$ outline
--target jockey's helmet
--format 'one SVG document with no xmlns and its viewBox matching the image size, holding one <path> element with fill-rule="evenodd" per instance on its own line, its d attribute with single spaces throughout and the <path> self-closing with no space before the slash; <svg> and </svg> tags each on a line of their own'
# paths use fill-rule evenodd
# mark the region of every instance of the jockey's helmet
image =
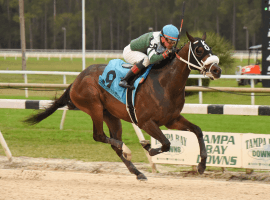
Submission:
<svg viewBox="0 0 270 200">
<path fill-rule="evenodd" d="M 177 41 L 179 33 L 178 29 L 173 25 L 171 24 L 164 26 L 161 31 L 160 36 L 162 36 L 168 39 L 172 40 Z"/>
</svg>

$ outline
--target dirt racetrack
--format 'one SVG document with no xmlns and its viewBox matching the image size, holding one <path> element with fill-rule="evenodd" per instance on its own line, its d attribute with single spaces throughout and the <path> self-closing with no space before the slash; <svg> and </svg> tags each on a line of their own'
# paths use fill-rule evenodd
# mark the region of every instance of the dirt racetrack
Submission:
<svg viewBox="0 0 270 200">
<path fill-rule="evenodd" d="M 247 200 L 268 199 L 270 194 L 270 172 L 248 175 L 244 173 L 220 172 L 207 172 L 203 175 L 189 172 L 173 172 L 171 167 L 156 165 L 159 173 L 155 174 L 149 173 L 149 165 L 139 163 L 135 165 L 148 177 L 148 181 L 138 181 L 134 175 L 129 174 L 122 163 L 114 163 L 100 162 L 90 163 L 72 160 L 49 159 L 39 158 L 26 158 L 24 157 L 14 158 L 12 163 L 7 162 L 6 157 L 0 156 L 0 200 L 7 200 L 11 199 L 22 200 L 63 200 L 87 199 L 96 200 L 112 199 L 123 200 L 128 199 L 132 200 L 185 199 L 220 199 L 243 199 Z"/>
</svg>

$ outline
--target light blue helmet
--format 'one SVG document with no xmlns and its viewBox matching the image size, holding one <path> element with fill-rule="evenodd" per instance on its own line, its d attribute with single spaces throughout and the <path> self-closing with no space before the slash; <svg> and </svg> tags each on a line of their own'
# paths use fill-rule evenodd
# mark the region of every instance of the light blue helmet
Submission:
<svg viewBox="0 0 270 200">
<path fill-rule="evenodd" d="M 174 25 L 170 24 L 168 25 L 167 25 L 162 28 L 160 36 L 166 37 L 167 38 L 171 40 L 175 40 L 175 42 L 178 38 L 179 32 L 177 28 Z"/>
</svg>

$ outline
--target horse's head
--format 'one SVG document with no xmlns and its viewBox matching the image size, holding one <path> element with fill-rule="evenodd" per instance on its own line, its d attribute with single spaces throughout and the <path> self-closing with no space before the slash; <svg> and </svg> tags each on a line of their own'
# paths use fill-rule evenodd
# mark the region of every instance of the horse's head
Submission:
<svg viewBox="0 0 270 200">
<path fill-rule="evenodd" d="M 218 65 L 219 61 L 218 57 L 212 54 L 212 52 L 210 48 L 205 42 L 206 37 L 206 33 L 203 34 L 202 39 L 198 38 L 194 38 L 186 32 L 187 36 L 190 41 L 189 46 L 188 61 L 186 62 L 188 65 L 189 69 L 194 69 L 198 70 L 203 74 L 207 76 L 212 80 L 220 78 L 221 73 L 221 69 Z"/>
</svg>

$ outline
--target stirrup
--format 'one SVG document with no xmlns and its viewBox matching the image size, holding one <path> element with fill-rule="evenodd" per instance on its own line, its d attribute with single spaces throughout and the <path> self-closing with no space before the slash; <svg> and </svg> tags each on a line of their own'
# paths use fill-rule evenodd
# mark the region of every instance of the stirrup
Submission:
<svg viewBox="0 0 270 200">
<path fill-rule="evenodd" d="M 127 82 L 128 81 L 122 80 L 119 82 L 119 86 L 126 88 L 128 88 L 132 90 L 136 88 L 135 87 L 128 84 Z"/>
</svg>

